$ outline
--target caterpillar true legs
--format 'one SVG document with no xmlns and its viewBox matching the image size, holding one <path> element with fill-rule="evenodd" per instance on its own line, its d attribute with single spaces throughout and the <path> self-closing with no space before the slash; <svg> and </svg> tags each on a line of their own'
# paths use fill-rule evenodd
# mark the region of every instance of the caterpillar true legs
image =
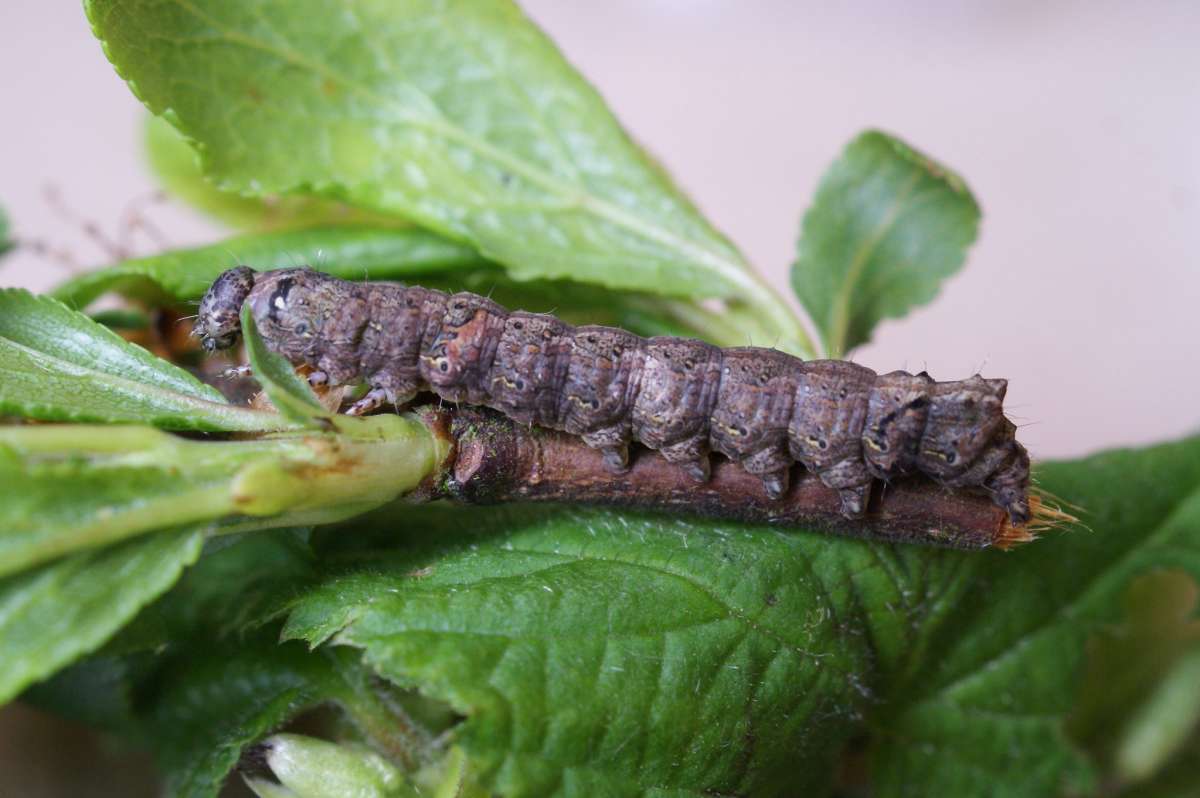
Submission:
<svg viewBox="0 0 1200 798">
<path fill-rule="evenodd" d="M 239 309 L 248 301 L 265 344 L 294 364 L 316 368 L 332 386 L 363 381 L 371 389 L 349 412 L 362 413 L 385 404 L 404 404 L 426 389 L 447 400 L 490 406 L 517 421 L 563 430 L 600 449 L 612 471 L 627 468 L 630 442 L 642 442 L 701 481 L 708 479 L 710 450 L 724 454 L 758 477 L 773 499 L 786 494 L 790 467 L 797 460 L 840 494 L 843 514 L 851 518 L 864 514 L 872 482 L 920 472 L 951 488 L 983 487 L 1016 525 L 1028 522 L 1029 459 L 1002 407 L 1007 382 L 979 377 L 939 384 L 925 374 L 881 374 L 847 361 L 805 361 L 774 350 L 750 347 L 721 349 L 693 339 L 662 337 L 645 339 L 623 330 L 597 326 L 573 327 L 550 315 L 508 310 L 484 297 L 387 283 L 351 283 L 305 268 L 259 273 L 242 266 L 220 275 L 203 298 L 195 329 L 207 350 L 232 346 L 240 332 Z"/>
</svg>

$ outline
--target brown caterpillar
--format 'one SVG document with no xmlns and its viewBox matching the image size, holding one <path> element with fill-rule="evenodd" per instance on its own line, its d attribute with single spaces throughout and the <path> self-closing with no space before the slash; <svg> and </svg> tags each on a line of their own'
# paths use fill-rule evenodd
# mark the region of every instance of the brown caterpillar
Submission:
<svg viewBox="0 0 1200 798">
<path fill-rule="evenodd" d="M 786 494 L 791 466 L 797 460 L 840 494 L 844 516 L 861 517 L 873 479 L 892 480 L 917 471 L 950 488 L 983 487 L 1016 525 L 1029 522 L 1029 459 L 1002 407 L 1007 381 L 976 377 L 939 384 L 926 375 L 898 371 L 882 375 L 845 360 L 804 361 L 776 350 L 752 347 L 721 349 L 698 340 L 672 337 L 643 338 L 624 330 L 598 326 L 573 327 L 550 315 L 507 310 L 483 296 L 388 283 L 351 283 L 305 268 L 263 272 L 240 267 L 222 273 L 203 298 L 195 329 L 208 351 L 233 346 L 240 333 L 239 312 L 247 300 L 265 344 L 295 365 L 308 365 L 312 382 L 336 385 L 365 382 L 371 390 L 346 412 L 360 415 L 387 403 L 400 405 L 428 389 L 448 401 L 486 405 L 519 422 L 567 431 L 602 451 L 609 469 L 618 472 L 628 467 L 628 445 L 636 439 L 703 482 L 709 478 L 709 450 L 724 454 L 760 479 L 770 498 Z"/>
</svg>

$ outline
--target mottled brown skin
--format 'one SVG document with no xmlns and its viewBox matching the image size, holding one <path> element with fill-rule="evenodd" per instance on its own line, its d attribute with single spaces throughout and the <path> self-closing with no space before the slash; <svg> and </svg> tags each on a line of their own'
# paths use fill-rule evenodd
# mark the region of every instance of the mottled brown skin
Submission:
<svg viewBox="0 0 1200 798">
<path fill-rule="evenodd" d="M 572 348 L 573 328 L 555 317 L 543 314 L 514 311 L 506 319 L 490 372 L 488 387 L 491 406 L 520 423 L 560 428 L 559 400 L 567 375 Z"/>
<path fill-rule="evenodd" d="M 486 404 L 490 398 L 490 371 L 509 311 L 488 299 L 468 292 L 459 292 L 449 297 L 440 330 L 420 354 L 420 372 L 433 391 L 447 401 Z"/>
<path fill-rule="evenodd" d="M 631 420 L 634 437 L 647 446 L 658 451 L 670 462 L 679 464 L 700 482 L 707 481 L 710 472 L 709 453 L 709 421 L 718 396 L 721 368 L 721 349 L 693 338 L 654 337 L 646 340 L 640 388 L 633 406 Z"/>
<path fill-rule="evenodd" d="M 640 441 L 703 482 L 709 475 L 709 449 L 722 453 L 759 478 L 772 499 L 786 494 L 791 463 L 797 460 L 840 494 L 843 515 L 853 518 L 863 515 L 873 479 L 893 480 L 918 471 L 951 488 L 983 487 L 1016 525 L 1029 521 L 1029 459 L 1002 407 L 1007 382 L 979 377 L 945 383 L 899 371 L 883 375 L 847 361 L 803 361 L 775 350 L 752 348 L 721 349 L 697 340 L 666 337 L 645 339 L 623 330 L 593 326 L 575 328 L 549 315 L 508 310 L 481 296 L 381 283 L 350 283 L 307 269 L 287 269 L 259 274 L 242 266 L 222 274 L 204 297 L 196 329 L 208 351 L 234 345 L 240 330 L 239 311 L 248 302 L 266 346 L 294 363 L 315 369 L 309 379 L 334 385 L 365 382 L 370 392 L 346 412 L 364 414 L 387 403 L 402 404 L 426 389 L 449 401 L 491 406 L 518 422 L 567 431 L 603 452 L 606 465 L 616 472 L 628 467 L 628 443 Z"/>
<path fill-rule="evenodd" d="M 760 477 L 769 496 L 777 500 L 786 493 L 793 459 L 788 449 L 788 428 L 793 412 L 797 383 L 803 364 L 796 358 L 772 349 L 748 347 L 724 349 L 721 376 L 716 406 L 711 415 L 709 436 L 712 449 L 739 463 L 746 471 Z"/>
<path fill-rule="evenodd" d="M 826 485 L 839 491 L 844 514 L 857 517 L 863 513 L 872 479 L 864 460 L 862 442 L 869 397 L 876 375 L 869 369 L 847 361 L 826 360 L 802 363 L 798 377 L 794 408 L 802 408 L 806 412 L 794 412 L 789 427 L 789 446 L 791 455 L 809 470 L 818 474 Z"/>
<path fill-rule="evenodd" d="M 629 457 L 628 446 L 633 437 L 632 410 L 640 389 L 645 356 L 645 339 L 624 330 L 599 326 L 582 326 L 574 329 L 566 379 L 560 396 L 559 415 L 562 430 L 582 437 L 588 445 L 603 451 L 606 465 L 615 472 L 624 471 L 628 466 Z"/>
<path fill-rule="evenodd" d="M 929 394 L 934 382 L 925 372 L 915 375 L 897 371 L 877 376 L 869 399 L 863 438 L 863 452 L 867 468 L 873 476 L 885 480 L 891 480 L 917 471 L 918 446 L 926 426 L 930 403 Z"/>
</svg>

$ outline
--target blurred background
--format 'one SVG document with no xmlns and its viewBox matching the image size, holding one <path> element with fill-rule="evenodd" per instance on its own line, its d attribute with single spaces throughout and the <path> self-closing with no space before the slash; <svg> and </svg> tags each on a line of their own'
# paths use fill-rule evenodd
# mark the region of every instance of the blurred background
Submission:
<svg viewBox="0 0 1200 798">
<path fill-rule="evenodd" d="M 1147 443 L 1193 432 L 1200 422 L 1196 319 L 1200 288 L 1200 5 L 1193 2 L 858 2 L 841 4 L 759 0 L 525 0 L 523 5 L 603 94 L 632 134 L 666 165 L 703 209 L 789 298 L 788 272 L 799 220 L 824 169 L 857 131 L 883 127 L 962 173 L 985 210 L 982 236 L 962 274 L 948 282 L 936 302 L 902 321 L 885 323 L 855 359 L 877 370 L 926 368 L 939 379 L 957 379 L 978 371 L 1011 379 L 1008 404 L 1036 458 L 1067 457 L 1114 445 Z M 7 0 L 0 5 L 0 114 L 0 198 L 22 247 L 0 267 L 0 284 L 45 289 L 67 276 L 69 265 L 97 266 L 110 258 L 84 230 L 89 224 L 114 241 L 127 233 L 126 215 L 139 205 L 157 232 L 136 231 L 132 242 L 139 253 L 212 241 L 224 235 L 216 225 L 178 205 L 147 202 L 155 187 L 141 156 L 142 108 L 108 65 L 77 4 Z M 62 734 L 42 720 L 13 725 L 27 710 L 13 707 L 0 715 L 0 771 L 26 795 L 57 795 L 62 787 L 30 754 Z M 71 772 L 85 776 L 103 749 L 87 741 L 67 746 Z M 123 771 L 132 783 L 109 785 L 125 796 L 149 789 L 137 767 Z M 85 780 L 70 794 L 96 794 Z"/>
</svg>

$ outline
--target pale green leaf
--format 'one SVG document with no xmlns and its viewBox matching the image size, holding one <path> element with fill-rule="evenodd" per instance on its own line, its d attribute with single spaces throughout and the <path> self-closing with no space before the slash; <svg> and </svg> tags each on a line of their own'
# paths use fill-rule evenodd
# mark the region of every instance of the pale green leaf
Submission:
<svg viewBox="0 0 1200 798">
<path fill-rule="evenodd" d="M 126 623 L 140 609 L 171 587 L 186 566 L 197 560 L 203 539 L 201 531 L 191 529 L 167 532 L 95 552 L 78 553 L 26 573 L 0 579 L 0 705 L 8 701 L 28 685 L 51 674 L 82 655 L 94 651 Z"/>
<path fill-rule="evenodd" d="M 333 743 L 304 735 L 290 734 L 275 734 L 263 742 L 267 763 L 273 773 L 294 798 L 399 798 L 415 798 L 418 794 L 408 786 L 400 770 L 378 754 L 365 747 Z"/>
<path fill-rule="evenodd" d="M 823 178 L 813 203 L 804 218 L 791 280 L 797 294 L 820 330 L 827 353 L 837 358 L 869 340 L 876 325 L 885 318 L 897 318 L 933 299 L 945 279 L 961 268 L 968 248 L 976 237 L 981 210 L 960 177 L 895 138 L 873 130 L 853 140 Z"/>
<path fill-rule="evenodd" d="M 308 265 L 344 279 L 405 279 L 415 275 L 486 266 L 486 262 L 468 248 L 425 231 L 413 228 L 388 230 L 350 227 L 330 227 L 269 233 L 257 233 L 234 237 L 218 244 L 180 250 L 128 261 L 75 277 L 59 286 L 53 295 L 72 306 L 83 308 L 103 293 L 111 291 L 162 302 L 184 299 L 199 299 L 220 273 L 239 264 L 262 270 Z"/>
<path fill-rule="evenodd" d="M 0 412 L 44 420 L 143 423 L 174 429 L 221 430 L 267 430 L 285 427 L 285 422 L 275 414 L 230 405 L 217 391 L 179 368 L 126 341 L 102 325 L 52 299 L 35 296 L 23 290 L 5 289 L 0 290 L 0 388 Z"/>
<path fill-rule="evenodd" d="M 9 237 L 9 224 L 7 215 L 2 207 L 0 207 L 0 257 L 13 248 L 14 244 Z"/>
<path fill-rule="evenodd" d="M 362 212 L 340 202 L 305 195 L 254 197 L 243 196 L 216 188 L 202 173 L 197 152 L 180 133 L 162 118 L 147 115 L 144 141 L 147 158 L 153 171 L 170 195 L 185 201 L 194 207 L 236 228 L 252 231 L 274 231 L 298 229 L 319 225 L 368 225 L 374 227 L 396 227 L 404 224 L 394 217 Z"/>
<path fill-rule="evenodd" d="M 248 302 L 241 310 L 242 332 L 251 366 L 255 377 L 263 387 L 273 405 L 289 420 L 302 425 L 316 428 L 329 427 L 331 414 L 324 409 L 313 393 L 306 379 L 298 375 L 290 363 L 280 355 L 268 349 L 258 332 L 251 307 Z"/>
<path fill-rule="evenodd" d="M 223 190 L 252 194 L 315 192 L 376 212 L 395 214 L 468 244 L 509 268 L 520 279 L 561 278 L 684 297 L 740 297 L 755 300 L 787 340 L 802 336 L 791 313 L 622 130 L 596 92 L 574 71 L 548 39 L 508 0 L 370 2 L 359 0 L 334 6 L 316 0 L 282 3 L 277 0 L 224 0 L 203 5 L 145 0 L 92 0 L 84 5 L 109 58 L 152 112 L 163 115 L 199 146 L 206 174 Z"/>
</svg>

